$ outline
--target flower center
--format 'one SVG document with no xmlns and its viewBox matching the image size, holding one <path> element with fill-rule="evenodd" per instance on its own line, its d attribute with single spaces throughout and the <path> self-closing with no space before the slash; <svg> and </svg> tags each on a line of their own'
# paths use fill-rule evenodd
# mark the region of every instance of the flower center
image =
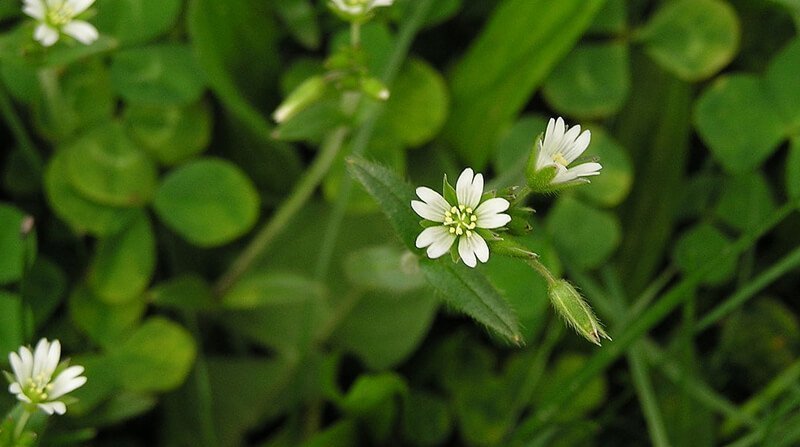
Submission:
<svg viewBox="0 0 800 447">
<path fill-rule="evenodd" d="M 477 225 L 477 217 L 474 213 L 473 209 L 464 205 L 459 205 L 458 207 L 454 206 L 448 211 L 445 214 L 444 226 L 449 227 L 449 232 L 458 236 L 465 235 L 468 237 L 472 236 L 473 231 Z"/>
<path fill-rule="evenodd" d="M 39 375 L 28 379 L 24 385 L 23 392 L 34 404 L 39 402 L 44 401 L 48 398 L 48 393 L 52 390 L 53 386 L 50 382 L 50 378 L 40 373 Z"/>
<path fill-rule="evenodd" d="M 67 2 L 63 2 L 53 7 L 48 9 L 47 16 L 47 21 L 52 25 L 57 27 L 65 25 L 71 21 L 75 15 L 73 10 L 68 6 Z"/>
<path fill-rule="evenodd" d="M 561 152 L 556 152 L 552 157 L 553 162 L 557 163 L 565 167 L 570 163 L 566 160 Z"/>
</svg>

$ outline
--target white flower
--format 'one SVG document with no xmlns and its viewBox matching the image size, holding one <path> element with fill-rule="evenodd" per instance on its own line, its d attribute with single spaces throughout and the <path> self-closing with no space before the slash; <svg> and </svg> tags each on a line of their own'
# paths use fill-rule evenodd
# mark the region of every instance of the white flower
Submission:
<svg viewBox="0 0 800 447">
<path fill-rule="evenodd" d="M 39 22 L 34 32 L 34 38 L 44 46 L 49 47 L 56 43 L 62 33 L 72 37 L 82 43 L 88 45 L 95 41 L 99 36 L 97 29 L 91 24 L 82 20 L 75 20 L 75 17 L 83 13 L 93 4 L 95 0 L 24 0 L 23 12 Z"/>
<path fill-rule="evenodd" d="M 441 224 L 428 227 L 421 232 L 416 240 L 416 247 L 421 248 L 427 247 L 427 256 L 433 259 L 440 257 L 449 251 L 454 242 L 458 239 L 458 255 L 468 267 L 476 267 L 476 259 L 485 263 L 489 257 L 489 249 L 486 241 L 475 229 L 494 229 L 502 227 L 511 220 L 511 216 L 501 213 L 511 206 L 505 198 L 491 198 L 482 202 L 484 181 L 482 174 L 475 175 L 470 167 L 462 172 L 457 181 L 455 192 L 457 203 L 450 203 L 441 195 L 428 187 L 420 187 L 415 190 L 421 201 L 415 200 L 411 202 L 412 209 L 424 219 Z"/>
<path fill-rule="evenodd" d="M 47 339 L 41 338 L 32 354 L 28 347 L 20 347 L 19 352 L 10 353 L 9 358 L 14 374 L 14 380 L 9 387 L 9 392 L 16 395 L 18 400 L 39 407 L 48 414 L 64 414 L 66 410 L 66 404 L 58 399 L 86 383 L 87 378 L 81 375 L 85 369 L 81 366 L 74 366 L 66 367 L 53 377 L 55 372 L 59 369 L 61 350 L 60 341 L 54 340 L 51 344 Z"/>
<path fill-rule="evenodd" d="M 372 11 L 374 8 L 391 6 L 394 0 L 330 0 L 331 4 L 339 11 L 347 15 L 356 17 L 365 15 Z"/>
<path fill-rule="evenodd" d="M 579 164 L 571 168 L 567 167 L 585 151 L 589 144 L 591 136 L 590 130 L 586 130 L 582 133 L 579 125 L 568 128 L 560 116 L 557 120 L 550 119 L 543 139 L 537 141 L 535 169 L 537 173 L 546 168 L 555 168 L 555 174 L 550 181 L 550 185 L 557 185 L 575 181 L 582 177 L 597 175 L 602 167 L 598 162 L 590 162 Z M 580 179 L 587 182 L 587 179 Z"/>
</svg>

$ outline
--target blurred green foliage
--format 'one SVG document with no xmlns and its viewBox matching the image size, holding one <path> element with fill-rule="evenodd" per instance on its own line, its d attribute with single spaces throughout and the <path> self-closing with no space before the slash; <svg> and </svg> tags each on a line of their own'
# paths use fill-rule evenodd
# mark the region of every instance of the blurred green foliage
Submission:
<svg viewBox="0 0 800 447">
<path fill-rule="evenodd" d="M 0 2 L 0 112 L 3 118 L 0 163 L 0 354 L 43 336 L 58 338 L 89 379 L 65 417 L 49 419 L 40 445 L 290 446 L 433 445 L 571 446 L 576 445 L 797 445 L 800 441 L 800 326 L 796 296 L 800 281 L 800 218 L 800 4 L 793 0 L 445 0 L 397 0 L 360 29 L 362 64 L 392 90 L 387 102 L 348 101 L 334 88 L 285 123 L 273 124 L 269 115 L 305 78 L 329 73 L 330 55 L 347 50 L 352 34 L 321 0 L 97 0 L 92 19 L 102 36 L 90 47 L 64 42 L 45 50 L 32 39 L 33 27 L 15 2 Z M 592 130 L 587 157 L 600 159 L 604 170 L 591 184 L 532 200 L 531 232 L 517 240 L 553 272 L 573 280 L 615 339 L 598 348 L 569 333 L 549 309 L 546 282 L 520 261 L 495 254 L 475 270 L 445 259 L 429 260 L 413 243 L 421 228 L 409 205 L 415 184 L 438 189 L 444 172 L 452 182 L 466 165 L 484 173 L 492 189 L 522 184 L 530 149 L 551 115 Z M 13 396 L 2 394 L 0 408 L 13 408 Z M 0 369 L 10 369 L 3 353 Z"/>
</svg>

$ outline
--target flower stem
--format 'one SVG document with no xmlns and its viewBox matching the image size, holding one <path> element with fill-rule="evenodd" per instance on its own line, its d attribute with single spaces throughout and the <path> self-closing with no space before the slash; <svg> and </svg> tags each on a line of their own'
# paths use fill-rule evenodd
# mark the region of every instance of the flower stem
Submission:
<svg viewBox="0 0 800 447">
<path fill-rule="evenodd" d="M 540 260 L 537 255 L 537 257 L 531 257 L 527 259 L 527 263 L 548 282 L 548 285 L 554 285 L 558 280 Z"/>
<path fill-rule="evenodd" d="M 351 22 L 350 30 L 350 34 L 351 42 L 352 47 L 356 48 L 360 47 L 361 43 L 361 24 L 357 22 Z"/>
<path fill-rule="evenodd" d="M 345 127 L 339 127 L 331 133 L 323 145 L 320 152 L 293 192 L 278 208 L 270 220 L 266 222 L 246 248 L 239 255 L 230 267 L 218 280 L 214 290 L 219 297 L 223 294 L 252 267 L 253 263 L 267 250 L 273 241 L 285 228 L 291 221 L 296 214 L 307 202 L 316 188 L 320 183 L 339 153 L 349 129 Z"/>
<path fill-rule="evenodd" d="M 19 440 L 24 431 L 25 427 L 27 424 L 32 414 L 32 412 L 28 410 L 27 405 L 26 405 L 18 421 L 14 431 L 14 441 Z"/>
</svg>

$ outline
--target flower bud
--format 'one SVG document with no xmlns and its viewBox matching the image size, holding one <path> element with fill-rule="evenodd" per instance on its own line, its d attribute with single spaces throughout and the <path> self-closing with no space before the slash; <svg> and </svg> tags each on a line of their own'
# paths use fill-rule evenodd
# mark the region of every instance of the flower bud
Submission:
<svg viewBox="0 0 800 447">
<path fill-rule="evenodd" d="M 313 76 L 306 80 L 291 92 L 288 96 L 273 113 L 273 119 L 278 123 L 282 123 L 289 119 L 321 98 L 327 87 L 327 83 L 322 76 Z"/>
<path fill-rule="evenodd" d="M 361 80 L 361 91 L 365 93 L 368 96 L 379 101 L 386 101 L 390 96 L 390 92 L 386 86 L 378 79 L 373 77 L 368 77 Z"/>
<path fill-rule="evenodd" d="M 578 333 L 591 342 L 599 346 L 603 338 L 611 340 L 611 337 L 605 332 L 597 318 L 590 307 L 581 296 L 579 292 L 566 280 L 561 279 L 551 283 L 549 289 L 549 297 L 555 309 L 559 313 L 569 326 L 573 327 Z"/>
</svg>

